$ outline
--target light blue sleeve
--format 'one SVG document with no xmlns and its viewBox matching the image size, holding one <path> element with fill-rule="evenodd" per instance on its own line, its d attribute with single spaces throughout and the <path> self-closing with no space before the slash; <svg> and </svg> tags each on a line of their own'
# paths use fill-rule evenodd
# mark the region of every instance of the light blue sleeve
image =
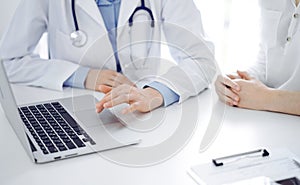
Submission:
<svg viewBox="0 0 300 185">
<path fill-rule="evenodd" d="M 84 89 L 85 87 L 85 81 L 87 76 L 90 69 L 91 68 L 84 67 L 80 67 L 65 81 L 63 85 L 67 87 L 73 87 L 80 88 Z"/>
<path fill-rule="evenodd" d="M 158 82 L 153 82 L 148 85 L 145 87 L 150 87 L 159 91 L 163 97 L 164 99 L 164 106 L 166 107 L 174 103 L 179 101 L 179 97 L 180 98 L 178 94 L 177 94 L 172 90 L 163 84 Z"/>
</svg>

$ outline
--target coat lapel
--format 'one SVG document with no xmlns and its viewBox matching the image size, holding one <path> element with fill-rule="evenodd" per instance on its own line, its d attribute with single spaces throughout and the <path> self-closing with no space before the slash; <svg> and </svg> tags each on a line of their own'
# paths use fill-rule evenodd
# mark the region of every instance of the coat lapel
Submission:
<svg viewBox="0 0 300 185">
<path fill-rule="evenodd" d="M 81 9 L 88 15 L 97 23 L 101 25 L 101 26 L 105 28 L 105 25 L 103 19 L 97 6 L 94 0 L 77 0 L 76 3 L 76 8 L 80 8 Z"/>
</svg>

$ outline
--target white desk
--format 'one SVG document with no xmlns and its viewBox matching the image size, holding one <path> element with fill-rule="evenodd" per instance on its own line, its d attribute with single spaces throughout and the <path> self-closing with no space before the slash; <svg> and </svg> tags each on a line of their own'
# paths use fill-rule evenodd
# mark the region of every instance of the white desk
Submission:
<svg viewBox="0 0 300 185">
<path fill-rule="evenodd" d="M 141 185 L 154 184 L 191 185 L 196 184 L 189 176 L 186 172 L 192 165 L 208 161 L 212 158 L 221 156 L 255 149 L 263 147 L 269 149 L 281 147 L 285 147 L 300 156 L 300 145 L 297 143 L 300 139 L 300 117 L 286 115 L 266 112 L 260 112 L 227 107 L 222 127 L 215 141 L 208 150 L 202 153 L 198 152 L 202 136 L 205 130 L 210 117 L 212 107 L 211 92 L 208 90 L 197 97 L 190 99 L 182 105 L 174 105 L 165 109 L 159 109 L 154 115 L 165 110 L 166 115 L 162 124 L 154 129 L 140 134 L 144 142 L 140 147 L 154 144 L 167 139 L 178 126 L 178 122 L 183 122 L 190 125 L 189 119 L 194 120 L 191 116 L 178 121 L 178 115 L 183 112 L 187 111 L 197 118 L 197 126 L 190 138 L 180 150 L 172 155 L 169 159 L 151 166 L 141 167 L 133 167 L 121 165 L 105 159 L 99 154 L 93 154 L 46 164 L 38 165 L 33 163 L 28 157 L 7 121 L 3 113 L 2 109 L 0 109 L 0 144 L 1 148 L 0 157 L 0 185 L 11 185 L 28 184 L 32 185 L 49 184 L 66 184 L 79 185 L 86 184 L 90 185 L 107 184 L 117 185 L 122 184 Z M 19 86 L 12 86 L 16 95 L 18 104 L 23 104 L 32 102 L 83 94 L 90 93 L 95 94 L 88 91 L 67 89 L 63 92 L 50 91 L 42 89 Z M 107 152 L 114 155 L 121 155 L 131 148 L 123 148 Z M 201 102 L 197 108 L 189 111 L 186 107 L 194 107 L 196 102 Z M 163 151 L 157 150 L 149 154 L 154 156 Z M 101 94 L 95 93 L 96 97 L 101 98 Z M 5 144 L 8 140 L 10 145 Z"/>
</svg>

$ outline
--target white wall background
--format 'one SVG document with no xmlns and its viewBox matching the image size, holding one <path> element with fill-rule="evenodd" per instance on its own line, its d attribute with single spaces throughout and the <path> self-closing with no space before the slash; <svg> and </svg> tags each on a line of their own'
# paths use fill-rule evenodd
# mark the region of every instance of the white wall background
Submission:
<svg viewBox="0 0 300 185">
<path fill-rule="evenodd" d="M 216 50 L 216 58 L 223 73 L 230 73 L 239 69 L 247 69 L 248 66 L 252 65 L 255 61 L 258 50 L 259 10 L 257 0 L 218 0 L 214 1 L 210 0 L 194 0 L 196 4 L 201 11 L 204 27 L 208 35 L 215 44 Z"/>
<path fill-rule="evenodd" d="M 16 8 L 18 5 L 20 1 L 21 0 L 0 0 L 0 38 L 1 38 L 14 13 Z"/>
</svg>

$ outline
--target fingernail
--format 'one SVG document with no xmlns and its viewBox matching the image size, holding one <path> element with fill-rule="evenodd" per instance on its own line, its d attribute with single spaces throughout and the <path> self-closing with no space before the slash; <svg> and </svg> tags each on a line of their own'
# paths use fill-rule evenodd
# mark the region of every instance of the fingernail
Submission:
<svg viewBox="0 0 300 185">
<path fill-rule="evenodd" d="M 235 102 L 234 100 L 233 105 L 238 105 L 238 102 Z"/>
<path fill-rule="evenodd" d="M 106 103 L 102 106 L 106 108 L 110 105 L 107 103 Z"/>
<path fill-rule="evenodd" d="M 237 101 L 239 101 L 239 97 L 237 97 L 233 98 Z"/>
</svg>

